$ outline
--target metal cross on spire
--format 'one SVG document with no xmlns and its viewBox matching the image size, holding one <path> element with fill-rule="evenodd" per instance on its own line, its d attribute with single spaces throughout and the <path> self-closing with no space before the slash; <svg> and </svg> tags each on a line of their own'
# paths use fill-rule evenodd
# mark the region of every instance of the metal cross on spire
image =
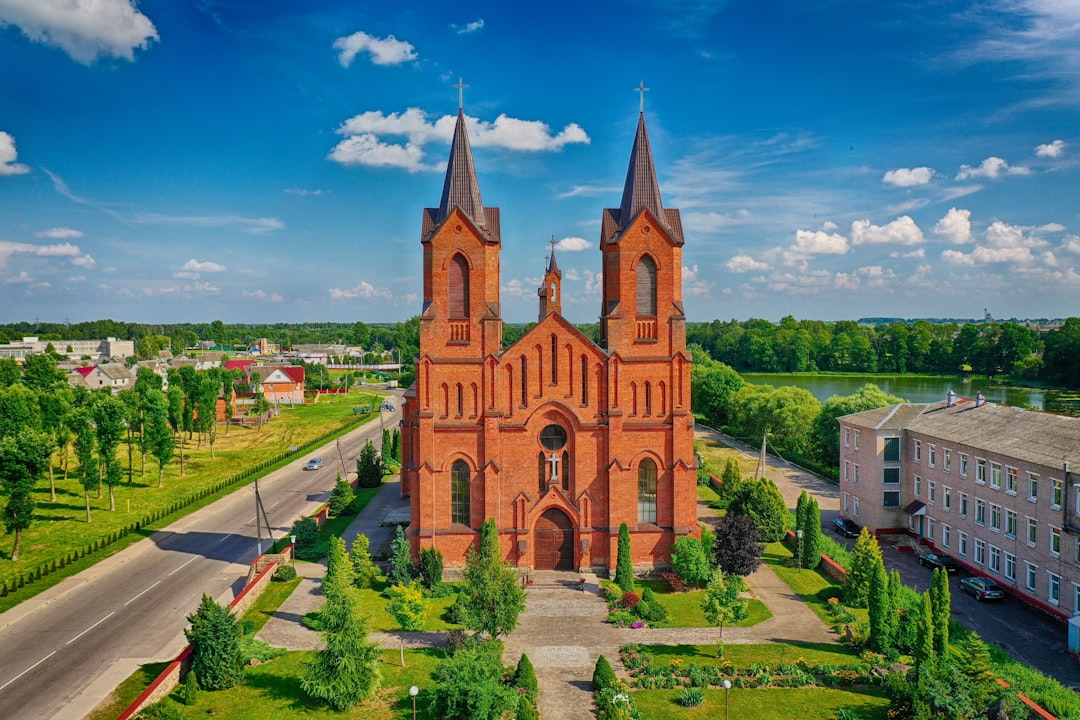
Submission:
<svg viewBox="0 0 1080 720">
<path fill-rule="evenodd" d="M 639 87 L 633 90 L 640 93 L 640 112 L 643 113 L 644 111 L 644 93 L 650 91 L 651 89 L 644 86 L 643 81 L 639 81 Z"/>
<path fill-rule="evenodd" d="M 459 75 L 459 82 L 453 86 L 459 89 L 459 112 L 463 107 L 463 89 L 469 87 L 469 85 L 462 82 L 462 79 Z"/>
</svg>

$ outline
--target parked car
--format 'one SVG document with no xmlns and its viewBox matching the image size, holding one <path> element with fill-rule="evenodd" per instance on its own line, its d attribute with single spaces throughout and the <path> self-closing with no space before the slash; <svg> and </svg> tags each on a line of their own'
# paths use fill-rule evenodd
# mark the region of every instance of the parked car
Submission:
<svg viewBox="0 0 1080 720">
<path fill-rule="evenodd" d="M 385 401 L 382 405 L 382 409 L 388 411 L 392 411 L 396 408 L 395 407 L 392 403 L 386 402 Z"/>
<path fill-rule="evenodd" d="M 841 517 L 837 517 L 832 524 L 832 528 L 834 532 L 848 538 L 853 538 L 858 536 L 861 531 L 861 527 L 850 519 Z"/>
<path fill-rule="evenodd" d="M 1002 600 L 1004 597 L 1004 592 L 1000 586 L 990 578 L 981 576 L 973 576 L 960 580 L 960 586 L 961 590 L 970 594 L 977 600 L 981 601 L 988 600 Z"/>
<path fill-rule="evenodd" d="M 302 468 L 306 471 L 314 471 L 323 468 L 323 460 L 318 457 L 314 457 Z"/>
<path fill-rule="evenodd" d="M 928 552 L 919 556 L 919 563 L 925 567 L 936 568 L 940 567 L 953 574 L 958 568 L 956 561 L 950 555 L 932 552 Z"/>
</svg>

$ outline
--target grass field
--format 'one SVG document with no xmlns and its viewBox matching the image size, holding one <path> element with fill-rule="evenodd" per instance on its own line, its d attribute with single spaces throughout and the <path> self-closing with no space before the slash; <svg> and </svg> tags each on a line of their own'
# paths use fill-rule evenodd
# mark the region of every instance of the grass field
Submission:
<svg viewBox="0 0 1080 720">
<path fill-rule="evenodd" d="M 101 498 L 91 497 L 92 521 L 86 522 L 84 494 L 73 472 L 77 469 L 73 453 L 70 459 L 69 478 L 64 481 L 62 467 L 56 466 L 57 502 L 50 502 L 47 482 L 42 482 L 35 492 L 37 505 L 32 526 L 25 532 L 19 562 L 10 562 L 10 539 L 0 547 L 0 585 L 9 590 L 0 599 L 0 612 L 117 552 L 175 520 L 245 485 L 245 480 L 170 513 L 169 508 L 178 507 L 184 500 L 239 472 L 328 433 L 343 432 L 355 426 L 356 420 L 371 420 L 375 414 L 360 419 L 352 415 L 352 407 L 365 403 L 377 407 L 381 396 L 371 393 L 353 393 L 340 396 L 322 396 L 319 403 L 282 409 L 281 415 L 260 429 L 235 427 L 218 431 L 212 459 L 207 442 L 184 438 L 185 476 L 179 477 L 179 455 L 166 468 L 163 488 L 157 488 L 157 468 L 152 457 L 148 457 L 145 477 L 141 472 L 140 456 L 135 452 L 132 482 L 125 481 L 115 488 L 116 511 L 109 511 L 107 488 Z M 164 516 L 112 542 L 121 532 L 157 512 Z M 42 567 L 52 571 L 19 588 L 17 579 L 32 576 Z M 118 449 L 125 469 L 129 466 L 126 442 Z M 91 547 L 93 552 L 81 557 Z M 76 554 L 81 556 L 67 564 Z"/>
<path fill-rule="evenodd" d="M 756 459 L 741 452 L 733 449 L 712 438 L 698 438 L 694 443 L 696 452 L 702 455 L 705 460 L 707 469 L 715 475 L 720 476 L 729 457 L 733 457 L 738 460 L 744 476 L 753 476 L 756 469 Z"/>
<path fill-rule="evenodd" d="M 834 720 L 842 707 L 851 710 L 862 720 L 886 720 L 889 702 L 879 688 L 850 689 L 798 688 L 731 690 L 728 696 L 731 720 Z M 713 719 L 725 716 L 725 691 L 717 689 L 705 691 L 705 703 L 696 708 L 685 708 L 679 702 L 680 690 L 639 690 L 632 693 L 643 720 L 685 720 L 689 718 Z"/>
<path fill-rule="evenodd" d="M 668 619 L 659 625 L 663 627 L 714 627 L 705 617 L 701 607 L 704 590 L 690 590 L 679 593 L 669 591 L 666 580 L 640 580 L 635 583 L 641 587 L 647 586 L 652 589 L 660 603 L 668 611 Z M 748 617 L 731 626 L 735 627 L 751 627 L 771 618 L 772 614 L 765 604 L 755 598 L 749 598 L 747 607 Z"/>
<path fill-rule="evenodd" d="M 716 656 L 716 644 L 688 645 L 654 645 L 644 646 L 645 651 L 660 665 L 676 658 L 702 665 L 714 665 L 719 666 L 730 664 L 739 669 L 749 668 L 752 664 L 762 664 L 772 667 L 783 664 L 796 664 L 801 660 L 810 665 L 847 665 L 858 662 L 859 658 L 849 647 L 836 643 L 764 643 L 760 644 L 725 644 L 722 658 Z"/>
</svg>

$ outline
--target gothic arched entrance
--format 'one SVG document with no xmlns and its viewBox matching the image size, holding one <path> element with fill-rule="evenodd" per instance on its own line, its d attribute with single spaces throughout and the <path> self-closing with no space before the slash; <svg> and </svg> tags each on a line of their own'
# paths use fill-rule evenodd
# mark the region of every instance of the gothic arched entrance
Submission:
<svg viewBox="0 0 1080 720">
<path fill-rule="evenodd" d="M 572 571 L 574 567 L 574 534 L 572 522 L 565 512 L 558 508 L 553 507 L 545 511 L 538 520 L 534 529 L 534 562 L 536 570 L 559 570 Z"/>
</svg>

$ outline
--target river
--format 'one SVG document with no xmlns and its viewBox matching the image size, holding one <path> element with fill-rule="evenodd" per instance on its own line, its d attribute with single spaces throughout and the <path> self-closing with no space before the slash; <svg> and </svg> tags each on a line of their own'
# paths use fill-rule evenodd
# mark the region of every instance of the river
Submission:
<svg viewBox="0 0 1080 720">
<path fill-rule="evenodd" d="M 874 383 L 890 394 L 918 403 L 945 400 L 950 388 L 961 397 L 974 398 L 980 391 L 990 402 L 1080 415 L 1080 405 L 1076 394 L 1064 391 L 999 385 L 981 378 L 965 379 L 954 376 L 856 375 L 761 373 L 741 373 L 741 377 L 748 383 L 800 387 L 809 391 L 822 403 L 834 395 L 850 395 L 867 383 Z"/>
</svg>

